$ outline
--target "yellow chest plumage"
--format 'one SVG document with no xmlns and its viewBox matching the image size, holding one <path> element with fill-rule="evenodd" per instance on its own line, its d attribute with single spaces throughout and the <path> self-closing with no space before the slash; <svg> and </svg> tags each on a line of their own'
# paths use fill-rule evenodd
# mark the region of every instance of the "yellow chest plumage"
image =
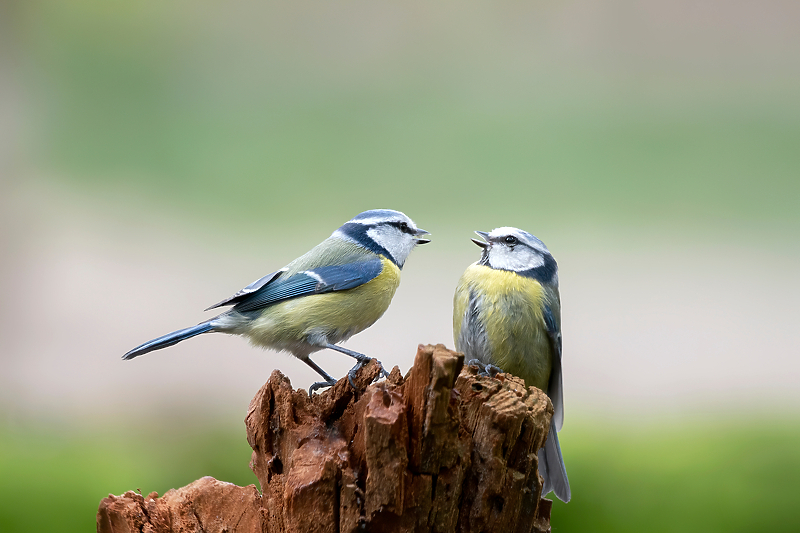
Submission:
<svg viewBox="0 0 800 533">
<path fill-rule="evenodd" d="M 284 301 L 267 307 L 258 318 L 248 324 L 246 334 L 254 344 L 274 349 L 290 351 L 301 357 L 319 349 L 314 345 L 321 341 L 336 344 L 369 327 L 380 318 L 387 309 L 400 283 L 400 269 L 390 260 L 381 257 L 382 267 L 381 273 L 370 281 L 352 289 L 305 296 Z"/>
<path fill-rule="evenodd" d="M 485 363 L 491 363 L 508 372 L 523 378 L 527 383 L 546 391 L 552 365 L 552 347 L 545 323 L 543 308 L 550 300 L 549 295 L 536 279 L 519 275 L 513 272 L 498 270 L 476 263 L 467 268 L 459 282 L 454 299 L 454 336 L 457 349 L 465 353 L 466 359 L 478 359 Z"/>
</svg>

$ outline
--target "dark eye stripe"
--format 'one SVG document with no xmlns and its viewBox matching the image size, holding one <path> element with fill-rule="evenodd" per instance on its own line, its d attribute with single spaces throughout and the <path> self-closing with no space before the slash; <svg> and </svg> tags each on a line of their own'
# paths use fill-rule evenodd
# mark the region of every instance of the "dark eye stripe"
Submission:
<svg viewBox="0 0 800 533">
<path fill-rule="evenodd" d="M 408 234 L 415 234 L 414 230 L 405 222 L 399 222 L 394 221 L 388 222 L 386 224 L 397 228 L 401 231 Z"/>
</svg>

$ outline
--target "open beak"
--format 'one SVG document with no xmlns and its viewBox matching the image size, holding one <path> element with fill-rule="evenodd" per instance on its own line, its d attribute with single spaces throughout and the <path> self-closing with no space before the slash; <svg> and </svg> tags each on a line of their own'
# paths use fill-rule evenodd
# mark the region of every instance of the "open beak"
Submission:
<svg viewBox="0 0 800 533">
<path fill-rule="evenodd" d="M 491 245 L 487 242 L 485 242 L 474 238 L 470 239 L 477 245 L 480 247 L 485 249 L 489 247 Z M 475 231 L 475 233 L 481 237 L 486 241 L 488 241 L 488 238 L 489 232 Z"/>
<path fill-rule="evenodd" d="M 427 235 L 429 234 L 429 232 L 423 229 L 419 228 L 417 228 L 415 234 L 416 236 Z M 428 239 L 417 238 L 415 241 L 417 245 L 423 244 L 427 244 L 431 241 Z"/>
</svg>

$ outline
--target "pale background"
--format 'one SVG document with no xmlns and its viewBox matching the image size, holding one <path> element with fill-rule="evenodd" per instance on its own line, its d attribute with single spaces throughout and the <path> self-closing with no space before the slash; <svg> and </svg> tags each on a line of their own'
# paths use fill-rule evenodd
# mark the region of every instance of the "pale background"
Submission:
<svg viewBox="0 0 800 533">
<path fill-rule="evenodd" d="M 276 367 L 302 388 L 316 379 L 312 371 L 289 356 L 255 349 L 239 338 L 208 334 L 125 363 L 120 355 L 146 340 L 211 317 L 201 310 L 303 253 L 356 213 L 371 208 L 401 209 L 432 234 L 432 243 L 413 252 L 392 306 L 378 323 L 346 344 L 407 371 L 419 342 L 452 345 L 451 309 L 454 286 L 463 269 L 479 256 L 471 231 L 518 225 L 545 241 L 559 262 L 562 285 L 566 419 L 562 440 L 576 501 L 555 511 L 565 529 L 643 530 L 601 494 L 651 496 L 641 519 L 655 528 L 667 497 L 697 501 L 695 525 L 706 531 L 760 526 L 780 530 L 798 493 L 794 482 L 800 400 L 800 212 L 800 4 L 788 1 L 611 1 L 461 3 L 391 2 L 129 2 L 31 0 L 0 3 L 0 430 L 1 486 L 0 530 L 19 531 L 30 517 L 24 504 L 42 483 L 84 481 L 72 505 L 78 530 L 90 529 L 98 500 L 109 492 L 164 490 L 217 471 L 205 461 L 171 476 L 168 463 L 189 444 L 180 429 L 184 422 L 243 441 L 242 422 L 248 402 Z M 314 360 L 339 377 L 352 362 L 340 353 L 320 352 Z M 697 463 L 666 460 L 654 443 L 672 439 Z M 668 428 L 639 442 L 597 433 L 606 423 L 631 436 L 649 428 Z M 132 440 L 130 456 L 103 456 L 107 439 Z M 151 478 L 133 451 L 136 445 L 158 450 Z M 606 462 L 606 446 L 642 459 L 625 467 Z M 682 438 L 690 421 L 708 443 L 701 454 Z M 246 443 L 228 461 L 245 471 L 232 481 L 248 483 Z M 631 481 L 609 487 L 606 467 Z M 773 508 L 739 504 L 755 494 Z M 778 428 L 761 441 L 756 428 Z M 731 426 L 715 438 L 720 419 Z M 206 448 L 187 457 L 209 458 Z M 646 479 L 660 489 L 641 489 Z"/>
</svg>

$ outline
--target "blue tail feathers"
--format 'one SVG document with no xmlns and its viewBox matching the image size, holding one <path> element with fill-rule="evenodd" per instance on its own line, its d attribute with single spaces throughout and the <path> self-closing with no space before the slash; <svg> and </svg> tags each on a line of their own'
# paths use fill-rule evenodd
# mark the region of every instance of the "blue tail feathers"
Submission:
<svg viewBox="0 0 800 533">
<path fill-rule="evenodd" d="M 174 345 L 182 341 L 200 334 L 206 333 L 215 330 L 209 321 L 194 326 L 175 331 L 147 342 L 129 351 L 121 359 L 128 360 L 147 353 Z"/>
<path fill-rule="evenodd" d="M 561 452 L 554 421 L 551 421 L 550 429 L 544 447 L 538 451 L 540 473 L 544 479 L 544 484 L 542 492 L 543 497 L 552 490 L 559 499 L 566 503 L 571 499 L 571 492 L 563 459 Z"/>
</svg>

